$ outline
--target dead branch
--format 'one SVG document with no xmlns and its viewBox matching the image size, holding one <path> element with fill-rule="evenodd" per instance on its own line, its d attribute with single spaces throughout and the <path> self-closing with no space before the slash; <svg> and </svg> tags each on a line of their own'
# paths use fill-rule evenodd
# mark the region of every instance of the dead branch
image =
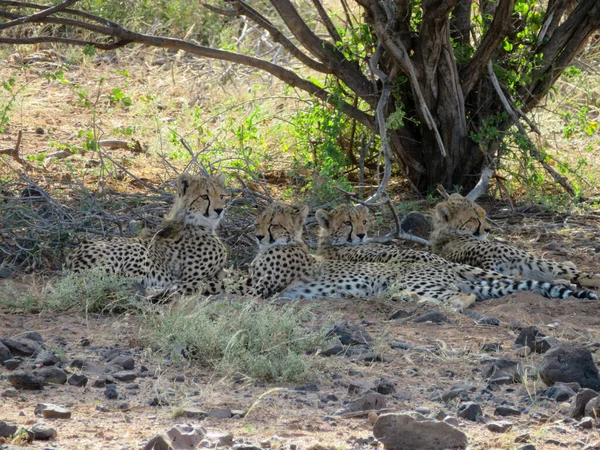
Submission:
<svg viewBox="0 0 600 450">
<path fill-rule="evenodd" d="M 490 59 L 487 66 L 488 74 L 495 90 L 499 98 L 507 113 L 516 126 L 519 132 L 527 142 L 531 154 L 553 178 L 556 182 L 562 186 L 571 196 L 575 196 L 575 192 L 571 185 L 568 182 L 566 178 L 556 172 L 545 160 L 533 142 L 532 142 L 522 124 L 521 124 L 517 115 L 511 107 L 501 88 L 498 80 L 494 72 L 492 63 Z"/>
<path fill-rule="evenodd" d="M 490 179 L 495 176 L 495 168 L 491 165 L 484 168 L 482 172 L 479 180 L 475 187 L 465 196 L 468 200 L 474 201 L 486 192 L 489 186 Z"/>
<path fill-rule="evenodd" d="M 444 185 L 438 184 L 437 186 L 437 190 L 444 199 L 448 199 L 450 196 L 450 195 L 443 186 Z"/>
</svg>

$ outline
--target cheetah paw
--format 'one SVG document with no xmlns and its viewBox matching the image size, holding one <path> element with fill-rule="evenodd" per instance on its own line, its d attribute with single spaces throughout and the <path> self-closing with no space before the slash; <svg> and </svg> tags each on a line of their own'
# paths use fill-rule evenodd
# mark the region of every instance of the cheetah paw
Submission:
<svg viewBox="0 0 600 450">
<path fill-rule="evenodd" d="M 466 309 L 474 303 L 476 302 L 476 296 L 473 294 L 458 294 L 457 296 L 448 302 L 449 306 L 453 308 L 457 312 L 461 312 Z"/>
<path fill-rule="evenodd" d="M 577 280 L 581 286 L 591 288 L 600 288 L 600 274 L 596 274 L 582 273 L 578 278 Z"/>
</svg>

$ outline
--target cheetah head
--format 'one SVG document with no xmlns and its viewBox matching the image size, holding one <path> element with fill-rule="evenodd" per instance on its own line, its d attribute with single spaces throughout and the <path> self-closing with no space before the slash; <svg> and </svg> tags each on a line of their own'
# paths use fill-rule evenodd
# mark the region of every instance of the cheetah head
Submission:
<svg viewBox="0 0 600 450">
<path fill-rule="evenodd" d="M 337 207 L 330 212 L 320 209 L 315 214 L 315 218 L 321 227 L 319 243 L 337 246 L 340 245 L 356 245 L 366 241 L 368 227 L 370 220 L 370 215 L 367 207 L 360 205 L 355 205 L 345 204 Z"/>
<path fill-rule="evenodd" d="M 257 217 L 256 230 L 256 237 L 261 249 L 267 248 L 278 245 L 290 245 L 303 243 L 302 236 L 303 226 L 308 214 L 309 208 L 306 206 L 302 207 L 290 206 L 275 202 L 270 205 Z"/>
<path fill-rule="evenodd" d="M 226 195 L 224 174 L 220 174 L 214 177 L 210 176 L 196 175 L 192 175 L 188 173 L 182 173 L 177 180 L 177 196 L 170 214 L 168 218 L 175 219 L 181 219 L 188 224 L 198 226 L 204 226 L 212 229 L 216 228 L 223 216 L 224 206 L 224 199 Z"/>
<path fill-rule="evenodd" d="M 442 231 L 453 234 L 464 235 L 469 235 L 482 240 L 486 239 L 490 230 L 490 226 L 486 219 L 486 214 L 485 210 L 474 202 L 456 193 L 450 196 L 446 201 L 439 203 L 436 207 L 436 222 L 435 226 L 438 231 Z"/>
</svg>

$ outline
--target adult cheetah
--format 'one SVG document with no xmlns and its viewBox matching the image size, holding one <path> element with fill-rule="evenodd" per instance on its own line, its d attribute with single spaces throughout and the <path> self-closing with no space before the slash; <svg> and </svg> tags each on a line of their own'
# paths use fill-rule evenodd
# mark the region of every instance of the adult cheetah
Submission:
<svg viewBox="0 0 600 450">
<path fill-rule="evenodd" d="M 565 280 L 587 287 L 600 287 L 600 275 L 584 273 L 577 269 L 573 262 L 558 262 L 536 257 L 524 251 L 506 243 L 486 240 L 490 227 L 486 219 L 486 211 L 474 202 L 458 194 L 452 194 L 447 200 L 440 203 L 436 206 L 434 228 L 431 239 L 433 252 L 446 259 L 458 263 L 468 264 L 489 270 L 493 270 L 508 276 L 541 281 Z"/>
<path fill-rule="evenodd" d="M 145 287 L 156 291 L 160 290 L 189 295 L 202 289 L 205 294 L 217 293 L 221 291 L 227 254 L 226 249 L 215 230 L 223 216 L 226 192 L 223 173 L 214 177 L 182 173 L 177 180 L 177 194 L 172 207 L 157 230 L 143 232 L 141 236 L 134 238 L 110 238 L 83 242 L 72 252 L 67 261 L 67 266 L 74 274 L 99 267 L 110 272 L 137 279 Z"/>
<path fill-rule="evenodd" d="M 534 281 L 516 282 L 509 280 L 496 280 L 490 283 L 483 281 L 474 282 L 464 279 L 445 265 L 432 262 L 427 263 L 401 262 L 392 265 L 383 263 L 314 259 L 309 253 L 308 248 L 302 237 L 303 224 L 308 214 L 308 207 L 301 208 L 275 203 L 265 209 L 257 218 L 256 237 L 261 248 L 251 265 L 251 275 L 246 282 L 244 291 L 267 297 L 277 293 L 286 298 L 311 299 L 317 297 L 343 298 L 348 297 L 368 297 L 388 289 L 393 285 L 410 293 L 414 293 L 424 300 L 436 302 L 447 302 L 458 309 L 463 309 L 478 299 L 502 296 L 517 291 L 539 288 L 554 296 L 566 296 L 572 292 L 567 287 L 540 283 Z"/>
</svg>

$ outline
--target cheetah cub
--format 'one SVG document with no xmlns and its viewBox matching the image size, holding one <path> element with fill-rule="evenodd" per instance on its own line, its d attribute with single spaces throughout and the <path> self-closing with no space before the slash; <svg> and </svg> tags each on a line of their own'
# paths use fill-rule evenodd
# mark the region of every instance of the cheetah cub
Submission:
<svg viewBox="0 0 600 450">
<path fill-rule="evenodd" d="M 172 207 L 157 230 L 144 232 L 137 238 L 122 238 L 118 237 L 82 242 L 67 259 L 67 266 L 73 273 L 80 273 L 86 270 L 99 267 L 111 273 L 119 274 L 136 279 L 146 288 L 155 291 L 161 290 L 189 295 L 202 290 L 206 295 L 221 292 L 227 254 L 226 249 L 215 230 L 223 216 L 224 200 L 226 193 L 223 173 L 214 177 L 182 173 L 177 180 L 177 194 Z"/>
<path fill-rule="evenodd" d="M 493 270 L 511 277 L 516 276 L 526 279 L 541 281 L 567 280 L 585 287 L 600 287 L 600 275 L 583 273 L 571 262 L 558 262 L 539 258 L 506 243 L 486 240 L 490 227 L 486 219 L 486 211 L 474 202 L 457 194 L 452 194 L 446 201 L 439 203 L 436 207 L 436 216 L 432 236 L 433 252 L 446 259 L 458 263 L 468 264 L 489 270 Z"/>
</svg>

